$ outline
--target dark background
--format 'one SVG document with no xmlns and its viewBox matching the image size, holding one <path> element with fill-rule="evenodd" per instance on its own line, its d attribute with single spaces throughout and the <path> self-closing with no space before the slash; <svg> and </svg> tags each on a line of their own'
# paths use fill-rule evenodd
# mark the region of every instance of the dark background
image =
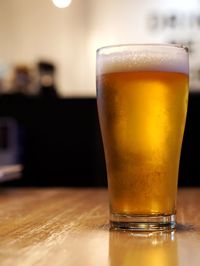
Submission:
<svg viewBox="0 0 200 266">
<path fill-rule="evenodd" d="M 0 96 L 0 118 L 12 118 L 16 119 L 18 127 L 18 136 L 19 150 L 17 160 L 25 165 L 21 179 L 5 183 L 4 185 L 17 186 L 92 186 L 98 187 L 107 185 L 105 164 L 102 143 L 98 120 L 96 98 L 72 98 L 62 99 L 56 98 L 44 99 L 37 97 L 28 97 L 20 94 Z M 181 157 L 179 176 L 179 186 L 200 186 L 200 162 L 199 158 L 200 144 L 200 129 L 199 125 L 200 109 L 200 93 L 190 93 L 187 119 Z"/>
</svg>

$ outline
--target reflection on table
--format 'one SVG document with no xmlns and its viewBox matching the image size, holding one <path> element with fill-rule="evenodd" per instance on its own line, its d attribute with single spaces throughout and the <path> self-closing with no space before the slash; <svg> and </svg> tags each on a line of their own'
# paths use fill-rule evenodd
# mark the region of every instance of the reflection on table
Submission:
<svg viewBox="0 0 200 266">
<path fill-rule="evenodd" d="M 178 266 L 178 254 L 177 241 L 175 232 L 168 232 L 164 233 L 160 232 L 146 233 L 130 233 L 118 232 L 114 231 L 110 232 L 109 245 L 109 256 L 110 266 L 130 266 L 134 265 L 147 266 L 167 266 L 169 265 Z"/>
</svg>

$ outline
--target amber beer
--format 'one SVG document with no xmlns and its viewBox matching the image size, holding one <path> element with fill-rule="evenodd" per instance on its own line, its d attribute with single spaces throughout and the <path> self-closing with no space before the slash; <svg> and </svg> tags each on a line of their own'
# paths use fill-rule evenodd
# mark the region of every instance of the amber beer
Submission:
<svg viewBox="0 0 200 266">
<path fill-rule="evenodd" d="M 179 162 L 186 117 L 188 97 L 188 54 L 186 48 L 168 45 L 164 46 L 158 45 L 128 45 L 102 48 L 97 53 L 97 100 L 100 123 L 103 140 L 107 170 L 110 202 L 111 226 L 116 228 L 143 230 L 166 229 L 175 227 L 176 200 Z"/>
</svg>

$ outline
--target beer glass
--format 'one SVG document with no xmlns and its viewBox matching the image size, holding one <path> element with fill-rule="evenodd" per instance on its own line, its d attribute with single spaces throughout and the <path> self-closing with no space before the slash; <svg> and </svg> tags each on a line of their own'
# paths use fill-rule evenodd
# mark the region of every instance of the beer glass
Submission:
<svg viewBox="0 0 200 266">
<path fill-rule="evenodd" d="M 188 97 L 188 52 L 185 47 L 173 45 L 122 45 L 100 48 L 97 52 L 97 104 L 105 156 L 108 181 L 110 208 L 110 228 L 147 231 L 156 230 L 169 230 L 175 228 L 176 200 L 180 154 L 186 118 Z"/>
</svg>

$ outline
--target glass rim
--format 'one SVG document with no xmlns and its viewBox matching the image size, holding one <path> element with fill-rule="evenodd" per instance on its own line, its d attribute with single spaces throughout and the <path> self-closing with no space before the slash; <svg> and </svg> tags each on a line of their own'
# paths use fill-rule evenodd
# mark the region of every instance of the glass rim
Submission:
<svg viewBox="0 0 200 266">
<path fill-rule="evenodd" d="M 98 55 L 100 51 L 114 48 L 118 48 L 134 47 L 144 46 L 147 47 L 168 47 L 177 48 L 185 50 L 185 52 L 189 53 L 189 48 L 187 46 L 180 44 L 161 43 L 129 43 L 125 44 L 119 44 L 109 45 L 103 46 L 97 49 L 96 52 Z"/>
</svg>

